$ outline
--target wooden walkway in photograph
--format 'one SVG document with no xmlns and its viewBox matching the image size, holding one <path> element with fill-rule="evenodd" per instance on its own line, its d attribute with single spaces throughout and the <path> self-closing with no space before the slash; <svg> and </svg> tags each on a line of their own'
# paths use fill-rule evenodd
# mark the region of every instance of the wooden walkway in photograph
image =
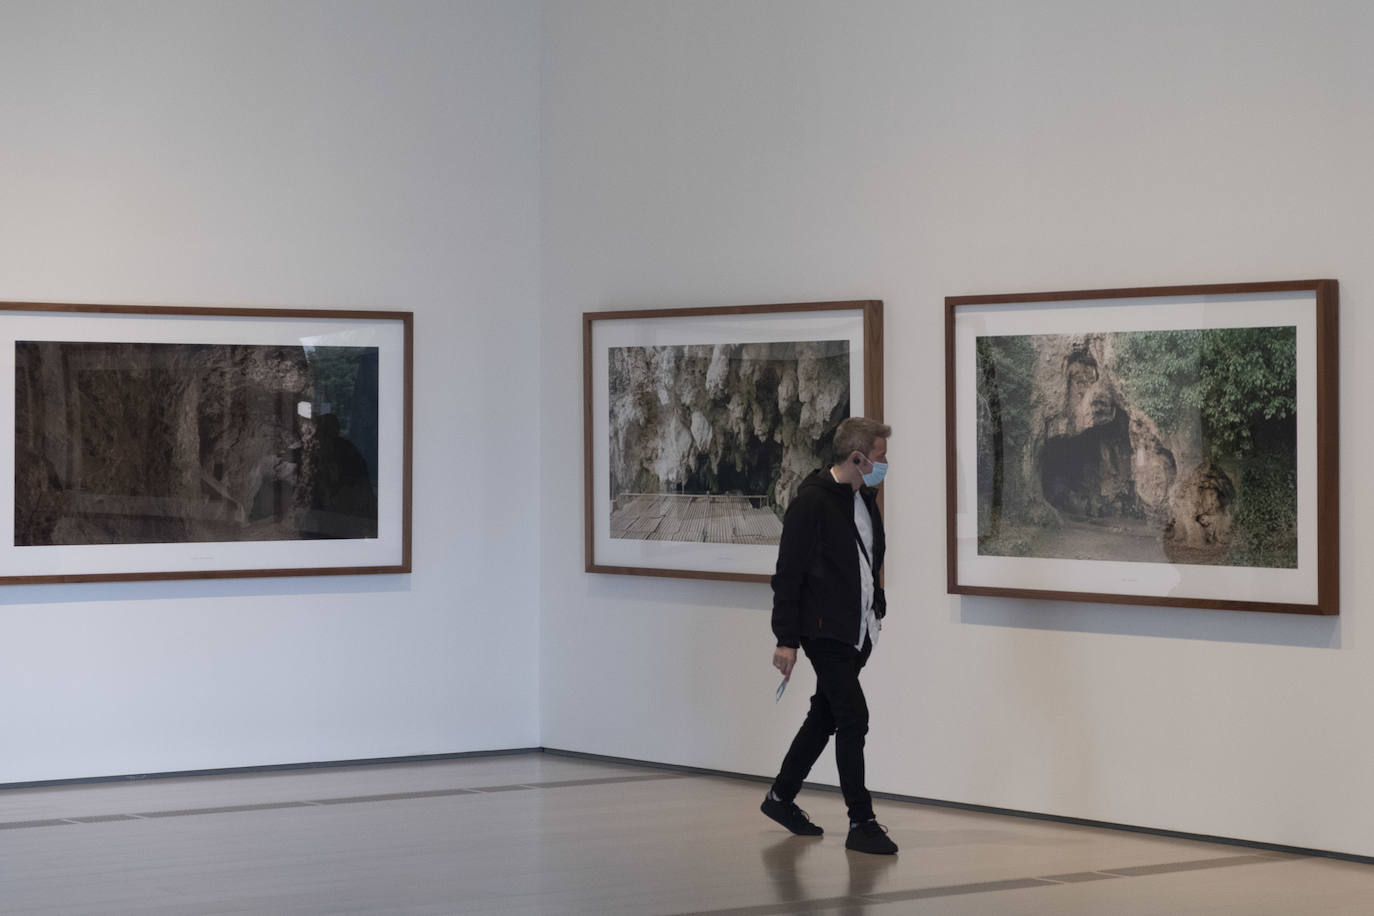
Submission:
<svg viewBox="0 0 1374 916">
<path fill-rule="evenodd" d="M 622 494 L 613 501 L 610 523 L 611 538 L 625 539 L 771 545 L 779 542 L 783 524 L 763 497 L 720 495 L 659 493 L 655 494 Z"/>
</svg>

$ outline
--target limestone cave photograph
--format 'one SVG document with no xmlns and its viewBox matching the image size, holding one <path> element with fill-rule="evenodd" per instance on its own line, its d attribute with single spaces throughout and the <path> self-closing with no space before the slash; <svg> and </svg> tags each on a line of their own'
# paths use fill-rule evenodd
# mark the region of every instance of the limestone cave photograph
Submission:
<svg viewBox="0 0 1374 916">
<path fill-rule="evenodd" d="M 16 341 L 14 546 L 89 545 L 373 538 L 377 536 L 378 348 L 257 345 Z"/>
<path fill-rule="evenodd" d="M 835 430 L 850 411 L 850 346 L 847 340 L 619 347 L 609 349 L 609 370 L 611 538 L 624 539 L 777 545 L 782 531 L 782 515 L 804 477 L 828 461 Z"/>
<path fill-rule="evenodd" d="M 983 555 L 1279 568 L 1297 568 L 1296 327 L 1275 326 L 1043 335 L 983 336 L 976 339 L 978 553 Z"/>
</svg>

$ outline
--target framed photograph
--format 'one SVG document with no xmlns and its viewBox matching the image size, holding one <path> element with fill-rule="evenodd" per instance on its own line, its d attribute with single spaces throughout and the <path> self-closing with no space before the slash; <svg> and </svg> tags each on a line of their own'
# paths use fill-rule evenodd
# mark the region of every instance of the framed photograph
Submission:
<svg viewBox="0 0 1374 916">
<path fill-rule="evenodd" d="M 0 514 L 0 584 L 410 572 L 411 404 L 412 315 L 408 312 L 199 308 L 0 303 L 0 380 L 9 387 L 0 405 L 0 492 L 11 510 Z"/>
<path fill-rule="evenodd" d="M 1304 281 L 953 297 L 946 299 L 948 591 L 959 594 L 1314 614 L 1338 614 L 1338 410 L 1337 281 Z"/>
<path fill-rule="evenodd" d="M 882 417 L 882 304 L 878 300 L 810 303 L 585 313 L 583 317 L 586 571 L 590 572 L 767 582 L 775 568 L 783 514 L 801 481 L 812 471 L 829 464 L 835 427 L 848 416 Z"/>
</svg>

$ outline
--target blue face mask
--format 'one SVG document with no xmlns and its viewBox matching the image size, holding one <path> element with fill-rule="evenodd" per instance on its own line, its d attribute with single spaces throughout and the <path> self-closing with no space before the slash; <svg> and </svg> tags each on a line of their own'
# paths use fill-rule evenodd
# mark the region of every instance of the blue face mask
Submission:
<svg viewBox="0 0 1374 916">
<path fill-rule="evenodd" d="M 866 486 L 875 487 L 879 485 L 885 477 L 888 467 L 887 463 L 872 462 L 872 470 L 862 475 L 863 482 Z"/>
</svg>

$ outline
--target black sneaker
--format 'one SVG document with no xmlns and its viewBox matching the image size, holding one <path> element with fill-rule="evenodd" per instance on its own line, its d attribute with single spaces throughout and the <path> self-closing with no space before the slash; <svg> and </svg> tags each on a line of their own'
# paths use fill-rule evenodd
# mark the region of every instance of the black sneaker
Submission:
<svg viewBox="0 0 1374 916">
<path fill-rule="evenodd" d="M 890 855 L 898 853 L 898 846 L 887 837 L 887 828 L 878 823 L 876 819 L 871 819 L 851 828 L 846 841 L 846 848 L 859 852 L 880 855 Z"/>
<path fill-rule="evenodd" d="M 811 822 L 808 815 L 794 803 L 775 800 L 770 792 L 765 798 L 760 809 L 764 814 L 780 824 L 794 834 L 804 836 L 819 836 L 823 834 L 823 829 Z"/>
</svg>

